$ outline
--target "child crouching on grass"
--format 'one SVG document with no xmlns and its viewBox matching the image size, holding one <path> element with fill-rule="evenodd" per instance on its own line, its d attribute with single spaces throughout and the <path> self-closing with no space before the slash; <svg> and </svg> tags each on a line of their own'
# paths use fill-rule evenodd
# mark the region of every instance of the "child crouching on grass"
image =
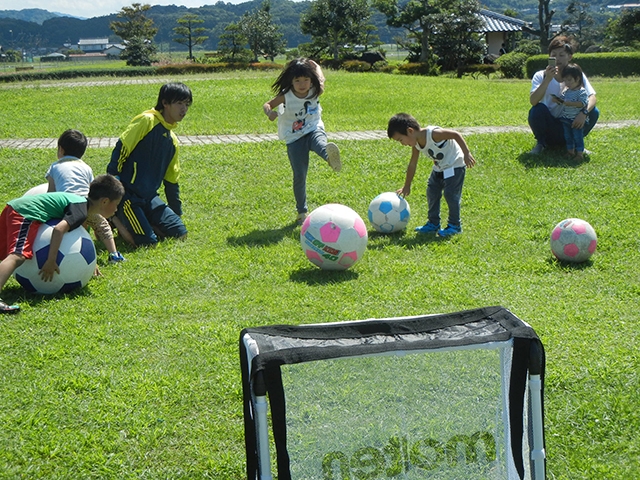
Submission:
<svg viewBox="0 0 640 480">
<path fill-rule="evenodd" d="M 48 192 L 54 192 L 59 191 L 71 193 L 86 197 L 89 191 L 90 184 L 94 178 L 92 168 L 81 159 L 86 150 L 88 142 L 84 134 L 78 130 L 68 129 L 58 139 L 57 161 L 50 166 L 46 174 L 46 178 L 48 182 Z M 88 217 L 86 224 L 93 230 L 96 237 L 107 248 L 110 263 L 117 263 L 125 260 L 122 254 L 117 250 L 111 227 L 107 219 L 97 213 Z"/>
<path fill-rule="evenodd" d="M 8 202 L 0 217 L 0 293 L 12 274 L 25 260 L 33 258 L 33 245 L 40 225 L 52 219 L 62 219 L 53 229 L 48 257 L 39 273 L 43 281 L 50 281 L 59 270 L 56 259 L 64 234 L 82 225 L 90 215 L 98 214 L 106 218 L 113 216 L 124 194 L 124 189 L 119 180 L 110 175 L 100 175 L 91 182 L 87 198 L 75 194 L 63 192 L 46 193 L 21 197 Z M 17 305 L 8 305 L 0 299 L 0 313 L 17 313 L 21 308 Z"/>
<path fill-rule="evenodd" d="M 472 168 L 476 162 L 461 134 L 457 131 L 444 129 L 436 126 L 421 127 L 415 118 L 405 113 L 399 113 L 389 120 L 387 132 L 388 137 L 399 142 L 403 145 L 412 147 L 412 154 L 407 170 L 404 186 L 396 192 L 400 195 L 405 196 L 410 195 L 412 182 L 415 174 L 420 153 L 425 155 L 433 161 L 433 169 L 429 178 L 427 188 L 428 214 L 428 220 L 426 224 L 415 229 L 420 234 L 436 233 L 441 237 L 448 237 L 462 232 L 460 214 L 461 194 L 467 167 Z M 440 204 L 443 193 L 449 209 L 448 225 L 443 229 L 440 228 Z"/>
</svg>

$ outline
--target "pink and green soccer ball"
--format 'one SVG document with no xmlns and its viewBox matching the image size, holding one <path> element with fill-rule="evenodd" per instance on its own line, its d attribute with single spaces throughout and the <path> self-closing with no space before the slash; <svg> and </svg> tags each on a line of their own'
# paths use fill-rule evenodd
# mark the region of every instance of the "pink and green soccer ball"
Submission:
<svg viewBox="0 0 640 480">
<path fill-rule="evenodd" d="M 551 250 L 558 260 L 576 263 L 584 262 L 589 259 L 596 250 L 597 244 L 597 237 L 595 231 L 589 223 L 583 220 L 574 218 L 570 218 L 562 221 L 555 226 L 551 234 Z"/>
<path fill-rule="evenodd" d="M 368 238 L 367 228 L 363 220 L 355 211 L 348 207 L 340 204 L 327 204 L 313 210 L 305 220 L 301 228 L 300 240 L 303 251 L 310 262 L 322 269 L 331 270 L 344 270 L 349 268 L 361 259 L 366 249 Z"/>
</svg>

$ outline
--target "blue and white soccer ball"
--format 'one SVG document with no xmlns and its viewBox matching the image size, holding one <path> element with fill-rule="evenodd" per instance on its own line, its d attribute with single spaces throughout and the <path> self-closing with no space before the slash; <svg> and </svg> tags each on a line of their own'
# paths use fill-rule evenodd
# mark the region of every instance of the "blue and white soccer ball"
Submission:
<svg viewBox="0 0 640 480">
<path fill-rule="evenodd" d="M 391 233 L 400 231 L 406 228 L 410 218 L 410 207 L 406 200 L 395 192 L 385 192 L 375 197 L 371 202 L 369 206 L 368 215 L 369 220 L 375 230 L 382 233 Z"/>
<path fill-rule="evenodd" d="M 95 246 L 87 231 L 81 226 L 64 234 L 57 256 L 57 263 L 61 273 L 55 273 L 51 282 L 44 282 L 38 273 L 47 260 L 53 228 L 60 220 L 52 220 L 40 226 L 33 247 L 34 257 L 26 261 L 13 273 L 16 279 L 24 289 L 32 293 L 48 294 L 65 293 L 85 286 L 93 276 L 97 261 Z"/>
</svg>

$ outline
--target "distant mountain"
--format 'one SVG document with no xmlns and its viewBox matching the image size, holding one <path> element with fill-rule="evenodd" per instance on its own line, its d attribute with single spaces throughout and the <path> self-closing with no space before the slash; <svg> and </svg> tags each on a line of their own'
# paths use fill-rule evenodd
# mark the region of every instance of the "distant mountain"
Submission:
<svg viewBox="0 0 640 480">
<path fill-rule="evenodd" d="M 24 9 L 22 10 L 0 10 L 0 18 L 7 18 L 26 21 L 27 22 L 31 22 L 42 25 L 44 21 L 57 17 L 71 17 L 70 15 L 56 12 L 51 12 L 41 9 Z M 80 17 L 72 17 L 74 18 L 82 18 Z"/>
</svg>

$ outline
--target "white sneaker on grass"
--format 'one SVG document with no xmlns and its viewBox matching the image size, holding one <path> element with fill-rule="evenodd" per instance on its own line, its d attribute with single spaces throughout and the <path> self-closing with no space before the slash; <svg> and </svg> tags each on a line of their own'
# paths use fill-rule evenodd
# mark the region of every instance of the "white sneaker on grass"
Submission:
<svg viewBox="0 0 640 480">
<path fill-rule="evenodd" d="M 543 144 L 539 143 L 537 143 L 531 150 L 529 153 L 529 154 L 534 155 L 538 155 L 542 153 L 544 149 L 545 148 Z"/>
<path fill-rule="evenodd" d="M 331 142 L 327 144 L 326 149 L 328 157 L 327 161 L 330 166 L 335 172 L 340 172 L 342 165 L 340 157 L 340 152 L 339 148 L 336 144 Z"/>
</svg>

